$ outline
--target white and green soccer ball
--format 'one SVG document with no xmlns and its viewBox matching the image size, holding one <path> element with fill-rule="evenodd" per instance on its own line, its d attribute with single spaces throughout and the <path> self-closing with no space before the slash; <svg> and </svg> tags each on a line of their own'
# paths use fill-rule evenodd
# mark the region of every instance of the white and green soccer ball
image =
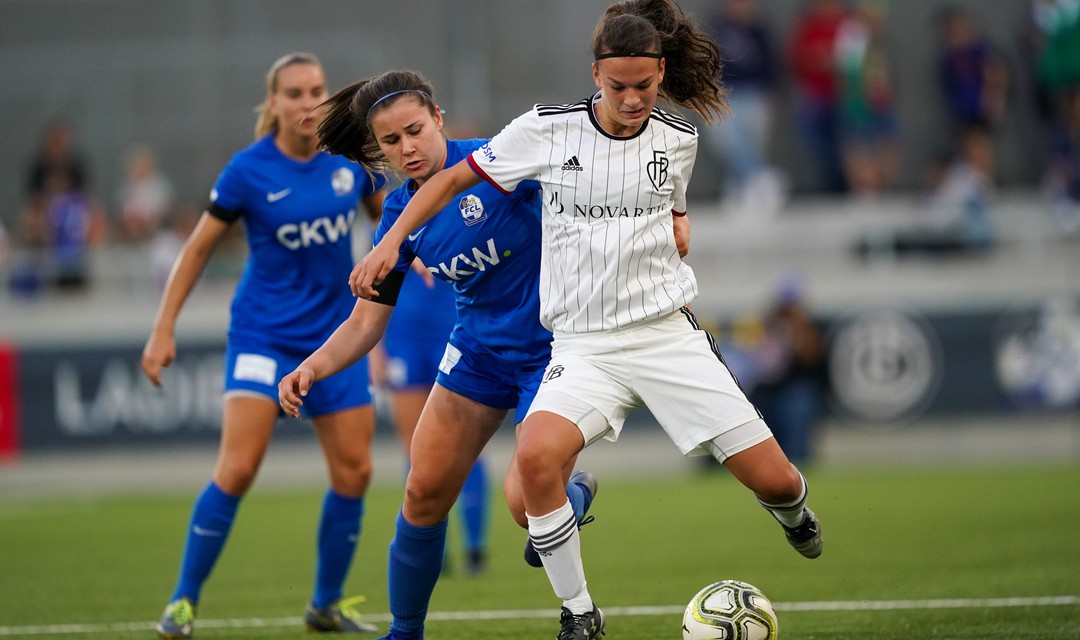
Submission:
<svg viewBox="0 0 1080 640">
<path fill-rule="evenodd" d="M 747 583 L 735 580 L 724 580 L 710 585 L 699 591 L 688 604 L 683 617 L 683 640 L 778 640 L 778 621 L 772 604 L 759 588 Z"/>
</svg>

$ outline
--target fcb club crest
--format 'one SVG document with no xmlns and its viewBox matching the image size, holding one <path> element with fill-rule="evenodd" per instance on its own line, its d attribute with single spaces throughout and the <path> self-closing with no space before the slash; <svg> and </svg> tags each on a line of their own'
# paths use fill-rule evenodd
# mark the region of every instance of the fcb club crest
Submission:
<svg viewBox="0 0 1080 640">
<path fill-rule="evenodd" d="M 668 178 L 669 161 L 664 151 L 660 150 L 653 150 L 653 159 L 646 164 L 646 172 L 655 190 L 660 191 Z"/>
<path fill-rule="evenodd" d="M 341 196 L 351 193 L 355 185 L 355 177 L 352 171 L 343 167 L 338 169 L 332 174 L 331 181 L 331 185 L 335 194 Z"/>
<path fill-rule="evenodd" d="M 479 197 L 473 194 L 467 194 L 460 199 L 458 204 L 460 212 L 466 225 L 471 226 L 481 222 L 486 216 L 486 214 L 483 203 Z"/>
</svg>

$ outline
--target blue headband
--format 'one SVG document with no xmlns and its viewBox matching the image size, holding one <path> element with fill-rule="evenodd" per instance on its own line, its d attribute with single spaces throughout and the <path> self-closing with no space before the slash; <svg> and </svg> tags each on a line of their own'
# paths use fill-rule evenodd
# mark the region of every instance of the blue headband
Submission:
<svg viewBox="0 0 1080 640">
<path fill-rule="evenodd" d="M 417 93 L 426 97 L 429 101 L 434 102 L 431 96 L 425 91 L 418 89 L 407 89 L 389 93 L 376 100 L 369 108 L 369 112 L 382 102 L 392 97 L 407 93 Z"/>
</svg>

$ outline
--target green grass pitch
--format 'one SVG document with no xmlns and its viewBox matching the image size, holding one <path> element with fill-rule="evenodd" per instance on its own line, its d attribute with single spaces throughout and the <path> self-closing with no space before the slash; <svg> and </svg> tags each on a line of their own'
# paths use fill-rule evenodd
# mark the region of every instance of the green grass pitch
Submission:
<svg viewBox="0 0 1080 640">
<path fill-rule="evenodd" d="M 806 561 L 788 547 L 778 526 L 740 485 L 721 470 L 659 480 L 605 479 L 593 511 L 597 520 L 581 531 L 591 594 L 609 613 L 608 638 L 619 640 L 680 639 L 681 608 L 698 589 L 719 579 L 734 578 L 757 584 L 777 605 L 781 639 L 832 640 L 899 639 L 1080 639 L 1080 466 L 974 466 L 955 469 L 823 469 L 810 471 L 811 504 L 823 522 L 825 553 L 819 560 Z M 155 637 L 151 628 L 172 589 L 193 494 L 128 496 L 86 500 L 0 499 L 0 638 L 69 638 L 95 640 Z M 307 638 L 299 621 L 311 588 L 315 521 L 321 500 L 320 489 L 260 490 L 257 485 L 244 503 L 227 548 L 203 592 L 196 638 Z M 487 638 L 553 638 L 557 630 L 557 603 L 542 571 L 526 566 L 520 558 L 524 535 L 509 518 L 499 496 L 494 498 L 490 567 L 486 575 L 472 578 L 451 570 L 436 589 L 427 637 L 448 640 Z M 401 495 L 400 487 L 383 482 L 369 494 L 361 544 L 348 585 L 348 594 L 366 594 L 371 619 L 386 628 L 385 556 Z M 460 558 L 454 521 L 449 549 L 452 561 Z M 1059 600 L 1005 601 L 1001 598 L 1053 598 Z"/>
</svg>

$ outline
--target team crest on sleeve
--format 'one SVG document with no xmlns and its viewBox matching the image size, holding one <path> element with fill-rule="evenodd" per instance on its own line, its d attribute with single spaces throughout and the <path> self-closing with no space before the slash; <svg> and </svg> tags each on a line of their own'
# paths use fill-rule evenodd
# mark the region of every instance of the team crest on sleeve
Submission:
<svg viewBox="0 0 1080 640">
<path fill-rule="evenodd" d="M 460 199 L 458 205 L 462 216 L 466 225 L 471 226 L 476 224 L 483 220 L 486 216 L 484 206 L 480 198 L 473 194 L 467 194 Z"/>
<path fill-rule="evenodd" d="M 331 178 L 331 185 L 336 195 L 341 196 L 351 193 L 355 185 L 355 177 L 353 173 L 350 169 L 342 167 L 334 171 Z"/>
<path fill-rule="evenodd" d="M 668 174 L 669 161 L 664 151 L 660 150 L 654 150 L 652 160 L 646 164 L 646 170 L 649 178 L 654 188 L 659 191 L 667 180 Z"/>
</svg>

